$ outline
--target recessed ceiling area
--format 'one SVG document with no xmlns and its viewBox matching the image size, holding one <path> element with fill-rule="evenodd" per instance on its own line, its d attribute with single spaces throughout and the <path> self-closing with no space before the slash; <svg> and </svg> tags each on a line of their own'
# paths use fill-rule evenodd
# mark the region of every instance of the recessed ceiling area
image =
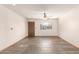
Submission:
<svg viewBox="0 0 79 59">
<path fill-rule="evenodd" d="M 67 4 L 17 4 L 15 5 L 9 4 L 5 5 L 2 5 L 10 9 L 23 16 L 23 17 L 32 18 L 43 18 L 43 16 L 44 10 L 45 12 L 49 18 L 56 18 L 62 16 L 72 10 L 79 5 Z"/>
</svg>

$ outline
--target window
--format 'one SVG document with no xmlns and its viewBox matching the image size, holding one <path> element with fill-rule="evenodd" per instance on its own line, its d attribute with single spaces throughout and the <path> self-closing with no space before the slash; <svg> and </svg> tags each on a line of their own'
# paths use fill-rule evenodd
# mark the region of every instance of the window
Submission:
<svg viewBox="0 0 79 59">
<path fill-rule="evenodd" d="M 40 30 L 52 30 L 52 25 L 51 24 L 46 22 L 47 23 L 41 23 L 40 26 Z"/>
</svg>

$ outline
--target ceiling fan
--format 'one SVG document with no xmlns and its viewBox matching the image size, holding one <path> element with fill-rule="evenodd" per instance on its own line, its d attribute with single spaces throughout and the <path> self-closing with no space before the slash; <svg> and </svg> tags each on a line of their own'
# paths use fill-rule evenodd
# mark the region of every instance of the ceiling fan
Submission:
<svg viewBox="0 0 79 59">
<path fill-rule="evenodd" d="M 48 19 L 47 16 L 46 12 L 44 12 L 43 15 L 43 19 L 46 20 Z"/>
</svg>

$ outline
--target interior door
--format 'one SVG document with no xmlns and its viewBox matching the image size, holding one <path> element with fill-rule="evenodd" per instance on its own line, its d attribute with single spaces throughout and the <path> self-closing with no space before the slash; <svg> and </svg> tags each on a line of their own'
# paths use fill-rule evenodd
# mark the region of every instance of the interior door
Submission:
<svg viewBox="0 0 79 59">
<path fill-rule="evenodd" d="M 35 35 L 35 22 L 28 22 L 28 37 L 34 37 Z"/>
</svg>

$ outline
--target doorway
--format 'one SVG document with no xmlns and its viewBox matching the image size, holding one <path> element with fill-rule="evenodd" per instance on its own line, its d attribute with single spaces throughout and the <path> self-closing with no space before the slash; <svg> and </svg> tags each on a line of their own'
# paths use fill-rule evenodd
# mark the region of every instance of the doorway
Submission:
<svg viewBox="0 0 79 59">
<path fill-rule="evenodd" d="M 28 22 L 28 37 L 34 37 L 35 35 L 35 22 Z"/>
</svg>

